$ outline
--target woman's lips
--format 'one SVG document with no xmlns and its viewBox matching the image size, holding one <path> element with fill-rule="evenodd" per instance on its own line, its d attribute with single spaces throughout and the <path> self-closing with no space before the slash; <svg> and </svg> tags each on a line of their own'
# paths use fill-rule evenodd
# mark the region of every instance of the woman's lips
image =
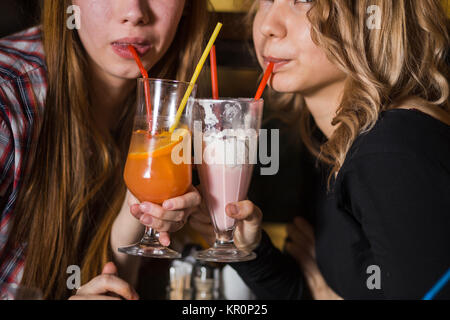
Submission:
<svg viewBox="0 0 450 320">
<path fill-rule="evenodd" d="M 131 45 L 135 48 L 137 52 L 141 57 L 145 55 L 151 48 L 151 44 L 144 39 L 136 38 L 125 38 L 112 42 L 111 45 L 113 50 L 116 54 L 125 59 L 134 59 L 133 54 L 129 51 L 128 46 Z"/>
<path fill-rule="evenodd" d="M 267 65 L 271 62 L 275 63 L 274 64 L 274 68 L 273 72 L 275 73 L 279 71 L 286 65 L 292 61 L 291 59 L 287 59 L 277 58 L 269 56 L 264 56 L 264 64 Z"/>
</svg>

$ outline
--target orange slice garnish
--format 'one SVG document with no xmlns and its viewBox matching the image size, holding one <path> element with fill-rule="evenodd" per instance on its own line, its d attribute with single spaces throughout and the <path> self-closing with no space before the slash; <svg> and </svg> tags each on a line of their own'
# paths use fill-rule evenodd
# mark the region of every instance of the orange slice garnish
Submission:
<svg viewBox="0 0 450 320">
<path fill-rule="evenodd" d="M 133 152 L 128 156 L 135 159 L 142 159 L 158 157 L 165 155 L 172 152 L 172 150 L 176 145 L 180 143 L 186 135 L 190 134 L 187 129 L 178 129 L 177 133 L 178 136 L 178 140 L 172 142 L 172 134 L 168 132 L 163 132 L 154 137 L 150 138 L 150 148 L 149 146 L 150 151 L 146 152 Z M 145 130 L 144 132 L 137 131 L 138 135 L 142 133 L 146 134 Z"/>
</svg>

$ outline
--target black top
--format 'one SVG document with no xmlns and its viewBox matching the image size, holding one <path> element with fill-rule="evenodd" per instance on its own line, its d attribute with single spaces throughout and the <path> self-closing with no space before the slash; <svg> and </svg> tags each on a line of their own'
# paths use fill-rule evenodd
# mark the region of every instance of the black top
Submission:
<svg viewBox="0 0 450 320">
<path fill-rule="evenodd" d="M 374 128 L 356 139 L 349 152 L 336 180 L 332 182 L 331 192 L 326 192 L 327 171 L 323 169 L 315 201 L 315 229 L 317 262 L 322 273 L 329 286 L 344 299 L 421 299 L 425 294 L 450 267 L 450 126 L 420 111 L 398 109 L 383 112 Z M 259 299 L 299 299 L 304 296 L 305 284 L 300 271 L 294 260 L 274 247 L 267 235 L 263 233 L 263 238 L 256 251 L 258 259 L 248 262 L 231 264 Z M 366 282 L 375 271 L 366 269 L 372 265 L 379 266 L 381 273 L 381 289 L 369 289 Z M 450 298 L 450 283 L 441 292 L 436 298 Z"/>
</svg>

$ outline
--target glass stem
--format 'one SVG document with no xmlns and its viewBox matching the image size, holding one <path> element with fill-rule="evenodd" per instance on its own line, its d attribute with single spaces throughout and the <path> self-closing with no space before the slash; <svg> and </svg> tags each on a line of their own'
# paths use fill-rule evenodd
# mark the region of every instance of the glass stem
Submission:
<svg viewBox="0 0 450 320">
<path fill-rule="evenodd" d="M 232 230 L 228 230 L 219 232 L 216 233 L 216 238 L 215 242 L 214 247 L 219 248 L 231 247 L 235 247 L 233 239 L 234 229 L 234 227 Z"/>
<path fill-rule="evenodd" d="M 156 234 L 153 229 L 149 227 L 145 227 L 145 232 L 143 237 L 141 240 L 141 244 L 144 245 L 159 245 L 159 241 L 157 237 L 156 238 Z"/>
</svg>

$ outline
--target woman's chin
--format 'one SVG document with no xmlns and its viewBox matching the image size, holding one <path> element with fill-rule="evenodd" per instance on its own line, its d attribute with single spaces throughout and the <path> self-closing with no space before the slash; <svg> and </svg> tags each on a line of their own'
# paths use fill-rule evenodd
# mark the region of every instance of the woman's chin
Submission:
<svg viewBox="0 0 450 320">
<path fill-rule="evenodd" d="M 136 63 L 133 61 L 131 65 L 132 66 L 127 66 L 126 68 L 119 70 L 118 69 L 116 73 L 115 71 L 116 76 L 121 78 L 123 79 L 134 80 L 138 78 L 142 78 L 143 76 L 140 71 Z M 151 78 L 153 77 L 150 71 L 151 67 L 145 67 L 148 72 L 148 76 Z"/>
<path fill-rule="evenodd" d="M 111 76 L 119 80 L 135 80 L 138 78 L 142 78 L 142 76 L 139 70 L 135 70 L 134 68 L 129 68 L 131 69 L 123 70 L 113 70 L 109 71 L 110 76 Z"/>
<path fill-rule="evenodd" d="M 279 93 L 290 94 L 303 94 L 307 92 L 311 89 L 311 79 L 307 79 L 306 77 L 302 77 L 289 75 L 275 74 L 269 82 L 270 88 Z"/>
<path fill-rule="evenodd" d="M 298 89 L 297 88 L 293 88 L 292 85 L 291 85 L 284 83 L 272 82 L 269 86 L 275 91 L 279 93 L 289 94 L 294 93 L 298 93 Z"/>
</svg>

